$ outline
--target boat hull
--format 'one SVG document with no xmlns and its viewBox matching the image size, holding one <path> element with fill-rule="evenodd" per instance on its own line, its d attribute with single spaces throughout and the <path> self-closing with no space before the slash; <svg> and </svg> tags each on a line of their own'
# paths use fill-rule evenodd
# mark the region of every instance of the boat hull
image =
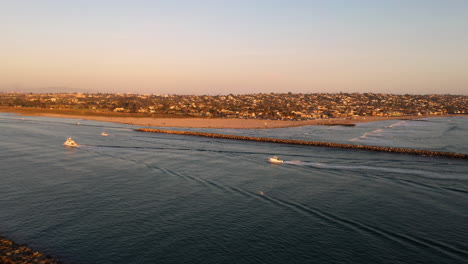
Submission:
<svg viewBox="0 0 468 264">
<path fill-rule="evenodd" d="M 271 163 L 280 164 L 284 162 L 285 161 L 274 158 L 269 158 L 269 162 Z"/>
<path fill-rule="evenodd" d="M 69 147 L 77 147 L 80 145 L 73 140 L 74 139 L 69 138 L 64 142 L 64 144 L 62 145 Z"/>
</svg>

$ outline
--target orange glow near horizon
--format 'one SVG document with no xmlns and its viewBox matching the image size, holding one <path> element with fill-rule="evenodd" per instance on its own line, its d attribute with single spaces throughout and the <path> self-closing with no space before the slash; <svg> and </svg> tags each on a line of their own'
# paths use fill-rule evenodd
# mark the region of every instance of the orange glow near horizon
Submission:
<svg viewBox="0 0 468 264">
<path fill-rule="evenodd" d="M 462 11 L 468 6 L 454 7 L 445 21 L 435 21 L 417 6 L 405 6 L 412 15 L 401 14 L 401 22 L 377 17 L 372 13 L 353 13 L 334 4 L 322 6 L 304 2 L 289 6 L 270 6 L 254 7 L 243 1 L 237 3 L 194 6 L 186 2 L 187 9 L 180 9 L 178 5 L 150 3 L 146 7 L 128 6 L 122 3 L 111 7 L 97 4 L 90 9 L 89 17 L 80 17 L 73 13 L 74 8 L 83 7 L 78 3 L 49 5 L 10 3 L 0 13 L 9 23 L 1 25 L 3 43 L 0 49 L 0 91 L 43 89 L 50 87 L 64 87 L 107 92 L 201 94 L 251 93 L 264 92 L 341 92 L 438 93 L 468 94 L 468 39 L 459 34 L 464 25 L 460 21 L 468 22 Z M 400 6 L 388 4 L 366 7 L 374 12 L 385 14 L 388 8 L 401 13 Z M 317 13 L 316 9 L 336 15 L 332 19 Z M 224 13 L 235 7 L 235 13 Z"/>
</svg>

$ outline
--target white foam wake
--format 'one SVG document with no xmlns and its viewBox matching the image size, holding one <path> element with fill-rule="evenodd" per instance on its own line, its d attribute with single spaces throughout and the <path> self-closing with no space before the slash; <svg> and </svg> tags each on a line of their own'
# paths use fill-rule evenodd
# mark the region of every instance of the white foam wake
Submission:
<svg viewBox="0 0 468 264">
<path fill-rule="evenodd" d="M 320 169 L 342 170 L 349 171 L 347 170 L 360 171 L 364 171 L 362 172 L 371 171 L 384 172 L 401 174 L 418 176 L 430 178 L 443 179 L 448 179 L 447 175 L 443 174 L 435 173 L 431 171 L 410 169 L 402 168 L 392 168 L 376 166 L 349 165 L 336 165 L 327 163 L 313 162 L 306 162 L 298 160 L 294 160 L 292 161 L 284 161 L 284 164 L 289 164 L 293 165 L 302 166 L 312 167 Z M 459 177 L 455 175 L 454 179 L 458 179 Z"/>
</svg>

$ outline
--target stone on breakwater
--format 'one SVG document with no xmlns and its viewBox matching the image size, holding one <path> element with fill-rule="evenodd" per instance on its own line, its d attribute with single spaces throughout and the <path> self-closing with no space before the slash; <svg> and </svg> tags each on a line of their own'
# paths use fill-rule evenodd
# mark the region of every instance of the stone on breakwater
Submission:
<svg viewBox="0 0 468 264">
<path fill-rule="evenodd" d="M 324 123 L 319 125 L 334 126 L 356 126 L 356 124 L 352 123 Z"/>
<path fill-rule="evenodd" d="M 62 263 L 55 260 L 49 256 L 45 255 L 34 250 L 24 245 L 19 245 L 10 240 L 0 236 L 0 263 L 11 264 L 21 263 L 22 264 L 34 263 L 43 264 L 57 264 Z"/>
<path fill-rule="evenodd" d="M 369 146 L 326 142 L 314 141 L 309 141 L 286 139 L 241 136 L 211 133 L 197 132 L 183 131 L 167 130 L 157 129 L 141 128 L 135 130 L 142 132 L 162 133 L 169 134 L 186 135 L 206 137 L 228 139 L 274 143 L 289 144 L 326 147 L 362 150 L 384 152 L 398 153 L 414 155 L 455 158 L 462 159 L 468 159 L 468 154 L 460 153 L 434 151 L 393 147 Z"/>
</svg>

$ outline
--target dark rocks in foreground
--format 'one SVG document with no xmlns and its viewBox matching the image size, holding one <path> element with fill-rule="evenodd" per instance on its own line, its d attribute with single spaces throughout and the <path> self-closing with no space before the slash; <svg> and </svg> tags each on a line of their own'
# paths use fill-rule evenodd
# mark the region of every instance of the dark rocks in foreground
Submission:
<svg viewBox="0 0 468 264">
<path fill-rule="evenodd" d="M 57 261 L 49 256 L 38 252 L 32 249 L 25 245 L 21 245 L 17 244 L 12 241 L 0 236 L 0 263 L 5 264 L 27 264 L 31 263 L 40 264 L 58 264 L 62 262 Z"/>
<path fill-rule="evenodd" d="M 157 129 L 141 128 L 135 130 L 142 132 L 162 133 L 169 134 L 186 135 L 206 137 L 239 140 L 275 143 L 314 146 L 348 149 L 363 150 L 369 151 L 386 152 L 426 156 L 443 157 L 463 159 L 468 159 L 468 154 L 460 153 L 433 151 L 416 149 L 412 149 L 393 147 L 389 147 L 371 146 L 336 143 L 315 141 L 309 141 L 285 139 L 241 136 L 199 132 L 181 131 L 167 130 Z"/>
</svg>

